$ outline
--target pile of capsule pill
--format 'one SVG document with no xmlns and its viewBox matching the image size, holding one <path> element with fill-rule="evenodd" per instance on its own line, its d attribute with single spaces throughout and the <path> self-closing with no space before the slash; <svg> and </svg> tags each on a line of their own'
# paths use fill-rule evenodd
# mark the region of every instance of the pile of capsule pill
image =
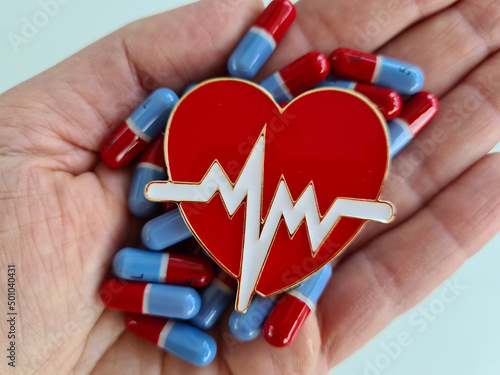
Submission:
<svg viewBox="0 0 500 375">
<path fill-rule="evenodd" d="M 128 203 L 131 213 L 142 218 L 153 218 L 145 224 L 142 230 L 142 243 L 148 250 L 125 248 L 117 253 L 113 261 L 113 271 L 117 278 L 106 281 L 100 292 L 104 304 L 109 308 L 126 311 L 125 323 L 127 330 L 196 365 L 207 365 L 214 359 L 217 348 L 215 340 L 205 331 L 213 327 L 224 311 L 234 300 L 236 281 L 211 261 L 193 238 L 175 203 L 157 203 L 148 201 L 144 194 L 145 187 L 150 181 L 167 179 L 163 145 L 165 127 L 170 114 L 178 101 L 177 95 L 169 89 L 161 88 L 153 92 L 110 137 L 104 144 L 101 151 L 102 160 L 110 167 L 121 168 L 133 161 L 141 152 L 133 178 Z M 333 87 L 356 91 L 370 100 L 387 120 L 391 157 L 401 151 L 420 130 L 430 122 L 437 112 L 439 105 L 436 96 L 426 92 L 419 92 L 423 84 L 423 74 L 417 67 L 388 58 L 344 48 L 334 50 L 329 59 L 320 53 L 310 52 L 260 83 L 280 105 L 313 88 Z M 332 272 L 331 266 L 327 265 L 294 288 L 270 299 L 255 295 L 245 315 L 233 311 L 229 320 L 229 328 L 236 338 L 243 341 L 255 339 L 262 331 L 265 339 L 273 346 L 279 347 L 291 344 L 328 283 Z M 251 80 L 269 58 L 295 18 L 295 7 L 289 0 L 274 0 L 264 11 L 232 54 L 228 63 L 228 71 L 232 77 Z"/>
</svg>

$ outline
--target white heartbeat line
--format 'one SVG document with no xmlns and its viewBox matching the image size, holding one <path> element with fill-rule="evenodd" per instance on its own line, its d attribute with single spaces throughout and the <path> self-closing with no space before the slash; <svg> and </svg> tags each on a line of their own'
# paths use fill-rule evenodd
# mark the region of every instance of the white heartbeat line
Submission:
<svg viewBox="0 0 500 375">
<path fill-rule="evenodd" d="M 265 132 L 263 131 L 248 158 L 235 184 L 232 183 L 218 162 L 214 161 L 210 169 L 200 183 L 153 182 L 146 188 L 146 194 L 149 199 L 157 201 L 171 200 L 189 202 L 208 202 L 218 191 L 229 215 L 233 215 L 246 198 L 245 222 L 240 281 L 238 286 L 236 308 L 240 313 L 246 310 L 255 291 L 257 282 L 264 265 L 282 216 L 290 234 L 295 233 L 302 221 L 305 221 L 313 257 L 341 216 L 381 222 L 390 222 L 393 217 L 393 207 L 389 202 L 344 198 L 337 198 L 321 220 L 313 184 L 311 182 L 298 200 L 294 203 L 285 181 L 281 179 L 261 231 L 261 223 L 264 147 Z"/>
</svg>

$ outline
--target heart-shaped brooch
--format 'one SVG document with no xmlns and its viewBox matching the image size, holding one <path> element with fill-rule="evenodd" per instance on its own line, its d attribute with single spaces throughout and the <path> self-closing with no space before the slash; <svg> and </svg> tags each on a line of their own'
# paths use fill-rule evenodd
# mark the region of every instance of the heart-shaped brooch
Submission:
<svg viewBox="0 0 500 375">
<path fill-rule="evenodd" d="M 198 241 L 217 264 L 238 280 L 236 311 L 245 311 L 255 293 L 268 297 L 294 286 L 329 262 L 351 243 L 367 221 L 390 222 L 394 216 L 393 204 L 378 200 L 389 168 L 389 143 L 384 119 L 376 108 L 362 96 L 348 90 L 328 88 L 314 90 L 300 96 L 281 108 L 264 89 L 248 81 L 225 78 L 203 82 L 184 96 L 173 111 L 167 126 L 165 141 L 165 156 L 170 180 L 150 183 L 145 191 L 148 199 L 155 201 L 177 201 L 185 221 Z"/>
</svg>

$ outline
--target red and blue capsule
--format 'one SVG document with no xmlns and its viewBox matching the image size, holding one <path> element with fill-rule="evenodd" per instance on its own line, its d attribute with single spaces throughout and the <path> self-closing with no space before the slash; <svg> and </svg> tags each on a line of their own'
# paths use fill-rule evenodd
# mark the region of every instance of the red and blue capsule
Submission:
<svg viewBox="0 0 500 375">
<path fill-rule="evenodd" d="M 268 91 L 278 103 L 289 102 L 295 97 L 312 88 L 326 78 L 329 70 L 328 58 L 322 54 L 317 52 L 311 52 L 298 59 L 263 81 L 259 84 Z"/>
<path fill-rule="evenodd" d="M 136 167 L 133 177 L 128 199 L 128 205 L 129 209 L 135 216 L 143 218 L 151 217 L 161 209 L 161 204 L 157 202 L 153 202 L 147 199 L 145 195 L 145 189 L 148 183 L 155 181 L 162 181 L 167 179 L 164 152 L 164 134 L 160 134 L 153 141 L 142 155 Z"/>
<path fill-rule="evenodd" d="M 145 340 L 193 364 L 200 366 L 204 366 L 210 364 L 216 356 L 217 348 L 215 340 L 208 334 L 188 324 L 170 319 L 146 316 L 138 314 L 127 313 L 125 317 L 125 326 L 128 331 Z"/>
<path fill-rule="evenodd" d="M 185 286 L 169 285 L 153 283 L 133 282 L 115 279 L 110 279 L 104 283 L 101 289 L 100 294 L 102 300 L 107 308 L 130 312 L 180 319 L 189 319 L 195 316 L 201 308 L 201 300 L 199 295 L 193 288 Z"/>
<path fill-rule="evenodd" d="M 193 287 L 203 287 L 207 285 L 212 281 L 215 272 L 213 264 L 207 257 L 161 252 L 155 252 L 131 248 L 124 248 L 117 253 L 113 260 L 113 271 L 116 276 L 125 280 L 190 286 Z"/>
<path fill-rule="evenodd" d="M 215 324 L 235 295 L 236 285 L 236 280 L 229 275 L 225 271 L 220 270 L 216 277 L 208 287 L 203 292 L 201 296 L 202 301 L 200 310 L 194 318 L 190 320 L 190 323 L 199 328 L 205 330 L 210 329 Z"/>
<path fill-rule="evenodd" d="M 171 112 L 179 100 L 177 96 L 171 89 L 161 88 L 154 91 L 130 116 L 121 126 L 112 133 L 110 137 L 106 140 L 101 149 L 101 158 L 106 165 L 113 168 L 121 168 L 128 164 L 144 150 L 161 131 L 165 129 L 167 121 Z"/>
<path fill-rule="evenodd" d="M 333 75 L 337 77 L 358 81 L 364 83 L 368 83 L 392 89 L 403 95 L 412 95 L 418 92 L 422 88 L 424 81 L 424 76 L 421 70 L 417 67 L 410 64 L 383 56 L 370 54 L 346 48 L 341 48 L 334 51 L 330 57 L 330 68 Z"/>
<path fill-rule="evenodd" d="M 257 73 L 269 58 L 293 22 L 295 18 L 296 13 L 294 5 L 288 0 L 274 0 L 268 6 L 242 40 L 230 57 L 228 63 L 228 71 L 231 76 L 237 78 L 252 79 Z"/>
<path fill-rule="evenodd" d="M 355 91 L 365 96 L 376 106 L 387 121 L 394 119 L 399 113 L 402 107 L 402 100 L 400 95 L 396 91 L 368 84 L 364 84 L 353 81 L 344 80 L 328 77 L 317 85 L 314 87 L 317 88 L 331 87 L 336 88 L 342 88 Z"/>
<path fill-rule="evenodd" d="M 293 341 L 309 314 L 314 308 L 317 302 L 327 285 L 332 273 L 332 266 L 328 264 L 311 276 L 297 287 L 286 292 L 278 299 L 273 309 L 264 323 L 263 332 L 265 340 L 272 345 L 278 347 L 282 347 L 289 344 Z"/>
<path fill-rule="evenodd" d="M 425 126 L 429 124 L 439 111 L 439 100 L 435 95 L 427 92 L 419 92 L 411 97 L 404 103 L 403 108 L 398 117 L 388 122 L 388 126 L 390 146 L 390 156 L 393 157 L 399 153 Z"/>
</svg>

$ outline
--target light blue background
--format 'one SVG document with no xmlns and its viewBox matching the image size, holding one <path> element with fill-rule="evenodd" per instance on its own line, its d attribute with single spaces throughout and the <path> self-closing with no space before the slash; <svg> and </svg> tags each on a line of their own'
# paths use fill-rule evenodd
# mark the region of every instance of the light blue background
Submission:
<svg viewBox="0 0 500 375">
<path fill-rule="evenodd" d="M 498 272 L 500 261 L 500 234 L 495 239 L 456 273 L 452 278 L 465 288 L 453 303 L 445 303 L 440 294 L 447 286 L 441 286 L 418 306 L 398 319 L 356 353 L 332 371 L 330 375 L 402 375 L 440 374 L 467 375 L 471 374 L 500 375 L 500 278 Z M 57 63 L 87 45 L 133 20 L 163 11 L 193 1 L 179 0 L 158 1 L 106 0 L 69 0 L 66 5 L 61 5 L 57 14 L 48 21 L 26 45 L 21 45 L 17 54 L 8 41 L 8 32 L 20 33 L 24 16 L 30 18 L 41 9 L 37 0 L 1 2 L 0 8 L 0 93 Z M 384 347 L 396 340 L 398 336 L 406 333 L 412 343 L 391 358 L 385 354 Z M 431 324 L 424 328 L 414 318 L 425 308 L 438 308 L 445 307 Z M 368 362 L 384 367 L 380 372 L 367 371 Z"/>
</svg>

